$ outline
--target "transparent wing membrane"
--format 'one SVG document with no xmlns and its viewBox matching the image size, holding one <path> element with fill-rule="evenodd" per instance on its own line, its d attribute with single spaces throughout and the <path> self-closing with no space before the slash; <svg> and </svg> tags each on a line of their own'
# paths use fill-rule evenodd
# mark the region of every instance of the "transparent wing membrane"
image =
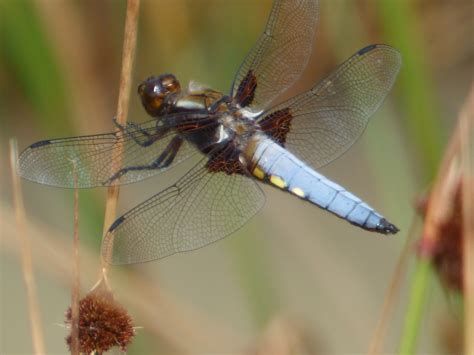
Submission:
<svg viewBox="0 0 474 355">
<path fill-rule="evenodd" d="M 223 238 L 241 227 L 264 205 L 264 194 L 252 179 L 243 174 L 230 174 L 220 169 L 213 168 L 212 164 L 219 164 L 225 154 L 221 156 L 217 155 L 211 160 L 204 158 L 175 184 L 157 194 L 120 217 L 110 228 L 103 242 L 102 253 L 107 261 L 114 264 L 125 264 L 149 261 L 180 252 L 196 249 Z"/>
<path fill-rule="evenodd" d="M 79 188 L 131 183 L 145 179 L 181 162 L 195 152 L 194 148 L 186 141 L 179 142 L 176 138 L 176 133 L 163 127 L 157 128 L 157 120 L 152 120 L 139 125 L 130 126 L 124 130 L 112 133 L 47 140 L 35 143 L 22 152 L 19 159 L 19 172 L 25 178 L 43 184 L 70 188 L 74 187 L 73 166 L 75 160 L 78 184 Z M 118 174 L 121 169 L 126 167 L 131 169 L 122 174 Z M 162 165 L 158 160 L 161 155 Z"/>
<path fill-rule="evenodd" d="M 392 87 L 401 66 L 401 57 L 398 51 L 388 46 L 382 45 L 372 45 L 362 49 L 335 70 L 332 74 L 309 91 L 287 101 L 273 108 L 264 114 L 260 120 L 267 133 L 275 138 L 288 149 L 315 168 L 325 165 L 345 152 L 357 139 L 362 133 L 370 117 L 379 107 Z"/>
<path fill-rule="evenodd" d="M 241 105 L 262 109 L 267 107 L 275 98 L 289 87 L 300 77 L 307 64 L 311 53 L 314 34 L 318 17 L 318 2 L 313 0 L 294 0 L 290 1 L 276 0 L 274 4 L 264 31 L 243 62 L 234 80 L 231 94 Z"/>
</svg>

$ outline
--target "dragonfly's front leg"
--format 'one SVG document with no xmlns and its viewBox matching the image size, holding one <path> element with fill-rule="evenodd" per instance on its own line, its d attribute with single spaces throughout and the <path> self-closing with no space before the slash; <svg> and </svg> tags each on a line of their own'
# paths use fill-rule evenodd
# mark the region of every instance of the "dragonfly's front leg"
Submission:
<svg viewBox="0 0 474 355">
<path fill-rule="evenodd" d="M 164 151 L 160 154 L 158 158 L 149 165 L 133 166 L 126 167 L 121 169 L 104 182 L 103 185 L 110 185 L 114 180 L 118 179 L 122 176 L 131 171 L 138 171 L 149 170 L 162 169 L 168 167 L 172 162 L 176 156 L 183 142 L 183 137 L 175 136 L 168 144 Z"/>
<path fill-rule="evenodd" d="M 155 132 L 151 133 L 135 124 L 136 123 L 127 122 L 127 124 L 123 125 L 118 122 L 117 121 L 115 116 L 112 120 L 113 120 L 114 124 L 122 131 L 128 135 L 139 145 L 143 147 L 148 147 L 156 141 L 162 138 L 169 130 L 168 128 L 162 128 L 157 126 Z M 137 132 L 141 134 L 141 137 L 137 137 Z M 144 140 L 140 140 L 139 138 L 144 138 Z"/>
</svg>

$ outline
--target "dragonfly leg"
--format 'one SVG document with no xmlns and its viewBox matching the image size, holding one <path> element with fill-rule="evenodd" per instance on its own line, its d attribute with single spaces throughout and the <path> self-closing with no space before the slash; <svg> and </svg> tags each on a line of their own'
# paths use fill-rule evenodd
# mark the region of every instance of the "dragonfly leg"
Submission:
<svg viewBox="0 0 474 355">
<path fill-rule="evenodd" d="M 118 179 L 127 173 L 131 171 L 138 171 L 149 170 L 162 169 L 168 167 L 172 162 L 176 156 L 183 142 L 182 138 L 176 135 L 169 143 L 163 152 L 159 156 L 158 158 L 149 165 L 133 166 L 126 167 L 121 169 L 104 182 L 103 185 L 110 185 L 114 181 Z"/>
<path fill-rule="evenodd" d="M 136 123 L 128 122 L 125 126 L 116 121 L 116 117 L 113 117 L 113 121 L 116 126 L 122 131 L 128 135 L 139 145 L 143 147 L 148 147 L 156 141 L 163 137 L 168 131 L 168 129 L 163 129 L 157 125 L 155 133 L 151 133 L 135 124 Z M 137 137 L 137 132 L 143 136 L 141 137 Z M 139 138 L 146 138 L 141 140 Z"/>
</svg>

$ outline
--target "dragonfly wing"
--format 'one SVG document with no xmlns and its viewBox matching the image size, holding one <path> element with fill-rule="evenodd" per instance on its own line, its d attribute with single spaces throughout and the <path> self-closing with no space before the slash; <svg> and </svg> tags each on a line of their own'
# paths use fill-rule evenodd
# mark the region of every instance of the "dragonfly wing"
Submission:
<svg viewBox="0 0 474 355">
<path fill-rule="evenodd" d="M 105 237 L 102 248 L 102 253 L 106 261 L 115 264 L 126 264 L 150 261 L 176 253 L 197 249 L 223 238 L 240 228 L 262 207 L 265 199 L 260 187 L 245 173 L 235 173 L 236 169 L 224 169 L 229 162 L 225 154 L 219 154 L 210 159 L 205 157 L 176 183 L 142 203 L 119 218 L 113 223 Z"/>
<path fill-rule="evenodd" d="M 259 120 L 262 129 L 289 150 L 316 168 L 323 166 L 347 151 L 363 132 L 371 115 L 377 110 L 393 86 L 401 65 L 401 54 L 393 48 L 383 45 L 372 45 L 362 49 L 335 70 L 332 74 L 309 91 L 299 95 L 265 112 Z"/>
<path fill-rule="evenodd" d="M 314 0 L 276 0 L 274 4 L 264 31 L 241 65 L 232 85 L 231 96 L 243 107 L 247 106 L 258 109 L 264 109 L 280 94 L 288 88 L 300 77 L 308 62 L 311 52 L 318 14 L 318 2 Z"/>
<path fill-rule="evenodd" d="M 154 162 L 164 151 L 172 146 L 176 135 L 171 129 L 164 134 L 157 132 L 157 120 L 152 120 L 139 125 L 112 133 L 47 140 L 38 142 L 25 149 L 20 156 L 18 165 L 20 174 L 26 179 L 47 185 L 70 188 L 74 187 L 74 172 L 73 161 L 76 165 L 75 172 L 77 179 L 77 187 L 92 187 L 136 182 L 154 175 L 166 169 L 146 169 L 130 171 L 115 180 L 109 180 L 123 167 L 139 167 L 148 166 Z M 173 166 L 191 156 L 196 151 L 189 143 L 183 141 L 172 162 L 167 167 Z M 148 145 L 145 143 L 151 139 L 153 143 Z M 159 132 L 164 132 L 162 126 Z M 160 138 L 155 140 L 159 133 Z"/>
</svg>

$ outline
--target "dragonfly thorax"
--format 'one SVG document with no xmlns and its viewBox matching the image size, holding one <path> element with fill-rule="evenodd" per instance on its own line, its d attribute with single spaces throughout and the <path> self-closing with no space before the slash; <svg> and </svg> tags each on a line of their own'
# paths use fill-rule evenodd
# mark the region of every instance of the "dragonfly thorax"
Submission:
<svg viewBox="0 0 474 355">
<path fill-rule="evenodd" d="M 244 109 L 233 110 L 230 106 L 230 111 L 220 119 L 221 125 L 226 133 L 226 138 L 233 141 L 234 146 L 240 151 L 244 150 L 250 140 L 260 129 L 256 119 L 262 112 L 255 113 Z"/>
</svg>

